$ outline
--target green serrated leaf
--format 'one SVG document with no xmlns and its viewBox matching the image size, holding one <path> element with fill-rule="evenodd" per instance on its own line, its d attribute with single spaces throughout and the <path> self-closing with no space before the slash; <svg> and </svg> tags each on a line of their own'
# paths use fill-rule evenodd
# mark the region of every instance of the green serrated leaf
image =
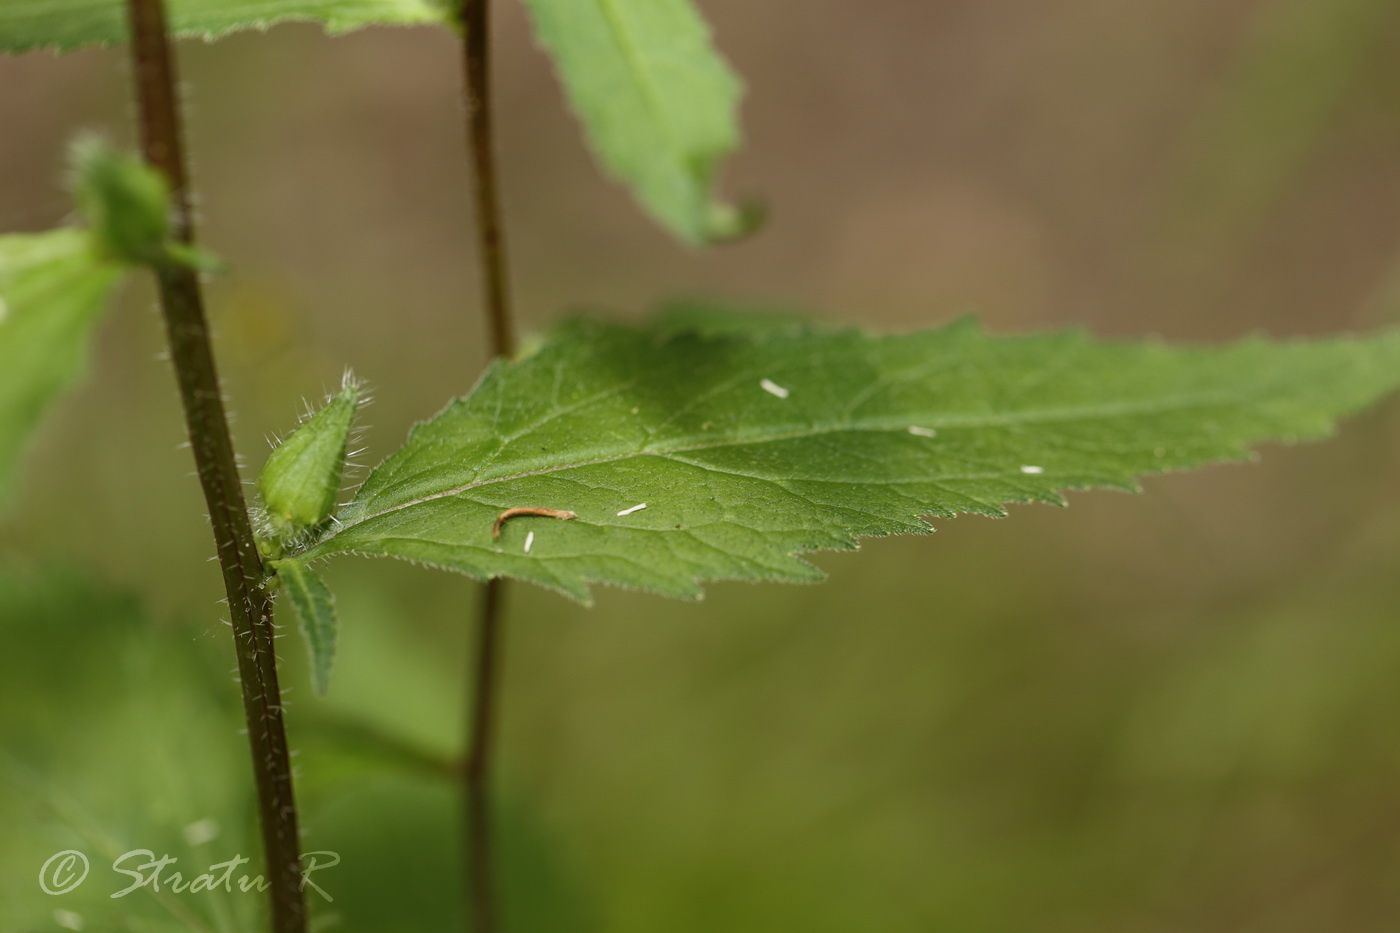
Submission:
<svg viewBox="0 0 1400 933">
<path fill-rule="evenodd" d="M 81 230 L 60 230 L 39 234 L 0 236 L 0 503 L 7 497 L 15 464 L 24 443 L 51 402 L 79 378 L 85 365 L 91 331 L 123 269 L 96 256 L 89 236 Z"/>
<path fill-rule="evenodd" d="M 334 509 L 341 484 L 348 442 L 359 397 L 359 386 L 348 376 L 341 391 L 305 421 L 270 454 L 256 481 L 272 534 L 284 546 L 326 520 Z"/>
<path fill-rule="evenodd" d="M 338 632 L 338 623 L 334 606 L 334 596 L 320 576 L 303 562 L 295 559 L 285 559 L 271 562 L 269 566 L 275 571 L 279 587 L 288 597 L 308 646 L 311 661 L 313 686 L 318 695 L 325 695 L 328 690 L 331 669 L 334 661 Z"/>
<path fill-rule="evenodd" d="M 450 21 L 447 5 L 439 0 L 167 0 L 172 33 L 180 37 L 212 39 L 234 31 L 250 29 L 262 30 L 285 21 L 313 21 L 321 24 L 332 34 L 377 24 L 392 25 L 443 24 Z M 40 49 L 67 51 L 87 46 L 119 44 L 128 40 L 126 0 L 3 0 L 0 4 L 0 52 L 20 53 Z"/>
<path fill-rule="evenodd" d="M 413 430 L 406 445 L 377 468 L 306 559 L 348 552 L 399 557 L 479 577 L 513 576 L 587 600 L 589 582 L 603 582 L 684 597 L 698 597 L 700 581 L 718 579 L 813 581 L 822 574 L 796 555 L 820 549 L 853 549 L 859 536 L 928 532 L 922 516 L 1003 515 L 1006 502 L 1063 502 L 1059 490 L 1103 487 L 1135 490 L 1138 475 L 1245 458 L 1255 442 L 1313 438 L 1400 383 L 1400 331 L 1373 337 L 1281 342 L 1254 339 L 1216 348 L 1096 342 L 1079 332 L 993 339 L 970 320 L 937 330 L 881 338 L 850 330 L 707 336 L 587 322 L 568 324 L 528 359 L 495 363 L 473 393 Z M 528 516 L 507 518 L 497 539 L 491 529 L 501 510 L 524 506 L 571 511 L 574 521 Z"/>
<path fill-rule="evenodd" d="M 687 242 L 700 243 L 742 236 L 757 220 L 752 211 L 713 202 L 712 191 L 720 162 L 739 142 L 737 111 L 742 85 L 711 44 L 707 25 L 689 0 L 526 0 L 539 40 L 552 55 L 570 101 L 583 124 L 590 143 L 607 170 L 626 183 L 655 219 Z"/>
</svg>

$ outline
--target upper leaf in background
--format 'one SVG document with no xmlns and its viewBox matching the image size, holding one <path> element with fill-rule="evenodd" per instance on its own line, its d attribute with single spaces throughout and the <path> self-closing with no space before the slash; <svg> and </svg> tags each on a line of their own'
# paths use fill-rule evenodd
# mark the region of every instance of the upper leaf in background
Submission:
<svg viewBox="0 0 1400 933">
<path fill-rule="evenodd" d="M 1058 490 L 1103 487 L 1133 489 L 1138 475 L 1246 457 L 1252 443 L 1322 437 L 1339 417 L 1357 410 L 1400 384 L 1400 331 L 1367 338 L 1280 342 L 1252 339 L 1221 348 L 1174 348 L 1155 343 L 1096 343 L 1080 332 L 992 339 L 969 320 L 938 330 L 888 337 L 830 330 L 702 334 L 578 321 L 561 328 L 527 359 L 495 363 L 472 394 L 413 430 L 405 446 L 375 469 L 331 529 L 302 556 L 307 560 L 344 552 L 394 556 L 482 577 L 514 576 L 587 600 L 594 581 L 695 598 L 706 579 L 813 581 L 822 574 L 796 554 L 821 549 L 852 549 L 858 536 L 928 532 L 921 515 L 1002 514 L 1004 502 L 1063 502 Z M 500 511 L 521 505 L 572 511 L 578 518 L 511 517 L 494 540 L 492 526 Z"/>
<path fill-rule="evenodd" d="M 738 105 L 743 87 L 710 42 L 708 27 L 689 0 L 526 0 L 540 41 L 552 55 L 570 101 L 583 124 L 591 145 L 606 168 L 629 186 L 655 219 L 687 242 L 701 243 L 741 236 L 754 221 L 743 209 L 714 202 L 712 193 L 720 161 L 739 145 Z"/>
<path fill-rule="evenodd" d="M 711 44 L 708 27 L 689 0 L 526 0 L 540 40 L 553 56 L 569 98 L 599 159 L 610 172 L 632 187 L 639 200 L 658 221 L 688 243 L 728 240 L 749 232 L 759 221 L 757 211 L 716 202 L 712 193 L 720 162 L 739 145 L 738 108 L 742 85 Z M 210 39 L 241 29 L 263 29 L 282 21 L 316 21 L 333 34 L 370 25 L 448 24 L 453 18 L 444 0 L 167 0 L 172 32 L 178 36 Z M 20 53 L 40 49 L 68 50 L 127 41 L 125 0 L 4 0 L 0 5 L 0 52 Z"/>
<path fill-rule="evenodd" d="M 172 33 L 181 37 L 214 38 L 241 29 L 263 29 L 283 21 L 314 21 L 323 24 L 329 33 L 343 32 L 375 24 L 402 25 L 447 23 L 446 7 L 438 0 L 167 0 Z M 18 53 L 41 49 L 66 51 L 86 46 L 118 44 L 127 41 L 128 31 L 125 0 L 3 0 L 0 4 L 0 51 Z"/>
<path fill-rule="evenodd" d="M 40 234 L 0 236 L 0 504 L 8 497 L 15 463 L 23 445 L 49 404 L 79 377 L 85 365 L 90 333 L 124 267 L 97 257 L 89 234 L 80 230 L 59 230 Z"/>
</svg>

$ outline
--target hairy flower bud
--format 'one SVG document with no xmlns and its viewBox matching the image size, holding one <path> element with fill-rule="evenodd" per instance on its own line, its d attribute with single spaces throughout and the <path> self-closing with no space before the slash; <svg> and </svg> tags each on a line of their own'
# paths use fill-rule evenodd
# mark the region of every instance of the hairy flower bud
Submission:
<svg viewBox="0 0 1400 933">
<path fill-rule="evenodd" d="M 348 378 L 342 390 L 298 427 L 269 457 L 256 481 L 274 537 L 285 545 L 304 532 L 321 524 L 333 513 L 340 488 L 353 419 L 359 400 L 359 386 Z"/>
</svg>

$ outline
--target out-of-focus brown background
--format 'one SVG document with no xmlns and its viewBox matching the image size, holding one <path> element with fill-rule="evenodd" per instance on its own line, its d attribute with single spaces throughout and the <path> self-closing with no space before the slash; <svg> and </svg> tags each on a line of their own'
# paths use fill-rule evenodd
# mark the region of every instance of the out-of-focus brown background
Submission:
<svg viewBox="0 0 1400 933">
<path fill-rule="evenodd" d="M 502 747 L 514 930 L 739 931 L 1393 931 L 1400 923 L 1400 410 L 1389 403 L 1318 447 L 1265 450 L 1261 464 L 1148 480 L 1145 495 L 1075 494 L 1070 510 L 1019 506 L 1010 521 L 944 520 L 933 537 L 871 541 L 860 554 L 818 555 L 831 580 L 818 588 L 716 584 L 698 605 L 603 590 L 591 610 L 521 586 L 512 590 Z M 765 198 L 772 220 L 754 240 L 699 253 L 674 244 L 595 168 L 518 4 L 499 5 L 498 94 L 513 276 L 521 319 L 534 329 L 581 305 L 637 315 L 657 298 L 699 294 L 808 307 L 885 331 L 933 325 L 972 310 L 998 331 L 1086 325 L 1098 334 L 1217 341 L 1244 334 L 1311 335 L 1384 326 L 1400 312 L 1400 4 L 1390 0 L 885 0 L 707 0 L 718 43 L 746 79 L 745 145 L 727 172 L 726 191 Z M 376 29 L 332 39 L 305 25 L 180 46 L 205 243 L 235 267 L 210 290 L 221 360 L 247 465 L 350 365 L 377 388 L 365 460 L 376 463 L 413 424 L 471 386 L 485 357 L 473 259 L 455 43 L 445 31 Z M 0 527 L 0 555 L 19 579 L 6 611 L 42 604 L 54 624 L 30 635 L 82 646 L 107 612 L 33 600 L 59 564 L 100 592 L 132 593 L 146 624 L 222 668 L 232 664 L 204 517 L 147 286 L 137 285 L 102 327 L 91 375 L 46 426 L 22 474 L 22 507 Z M 451 787 L 370 764 L 339 764 L 313 719 L 368 723 L 448 755 L 455 749 L 475 584 L 386 561 L 331 564 L 344 627 L 331 698 L 313 699 L 295 640 L 284 641 L 309 839 L 344 856 L 334 908 L 343 930 L 445 929 L 458 922 Z M 42 230 L 70 216 L 62 168 L 66 143 L 79 128 L 130 140 L 127 68 L 121 50 L 0 60 L 0 230 Z M 75 746 L 53 778 L 99 822 L 139 825 L 137 796 L 86 799 L 81 771 L 144 767 L 83 756 L 86 717 L 107 698 L 89 694 L 50 742 Z M 11 884 L 16 924 L 51 922 L 28 874 Z M 33 810 L 10 818 L 15 873 L 32 873 Z M 244 786 L 233 728 L 215 737 L 235 749 L 220 779 Z M 202 783 L 215 766 L 201 758 L 175 768 Z M 170 826 L 203 817 L 171 807 Z"/>
</svg>

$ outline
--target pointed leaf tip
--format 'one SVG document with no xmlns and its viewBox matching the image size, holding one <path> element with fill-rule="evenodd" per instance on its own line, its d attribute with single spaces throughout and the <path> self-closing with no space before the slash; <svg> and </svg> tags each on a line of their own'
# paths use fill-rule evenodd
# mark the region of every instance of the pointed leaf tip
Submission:
<svg viewBox="0 0 1400 933">
<path fill-rule="evenodd" d="M 551 55 L 569 100 L 599 161 L 608 172 L 629 186 L 639 202 L 656 221 L 686 243 L 703 244 L 739 238 L 755 229 L 762 213 L 750 205 L 731 206 L 715 201 L 714 190 L 723 160 L 738 147 L 740 136 L 738 113 L 742 84 L 711 41 L 709 26 L 690 0 L 526 0 L 538 39 Z"/>
</svg>

